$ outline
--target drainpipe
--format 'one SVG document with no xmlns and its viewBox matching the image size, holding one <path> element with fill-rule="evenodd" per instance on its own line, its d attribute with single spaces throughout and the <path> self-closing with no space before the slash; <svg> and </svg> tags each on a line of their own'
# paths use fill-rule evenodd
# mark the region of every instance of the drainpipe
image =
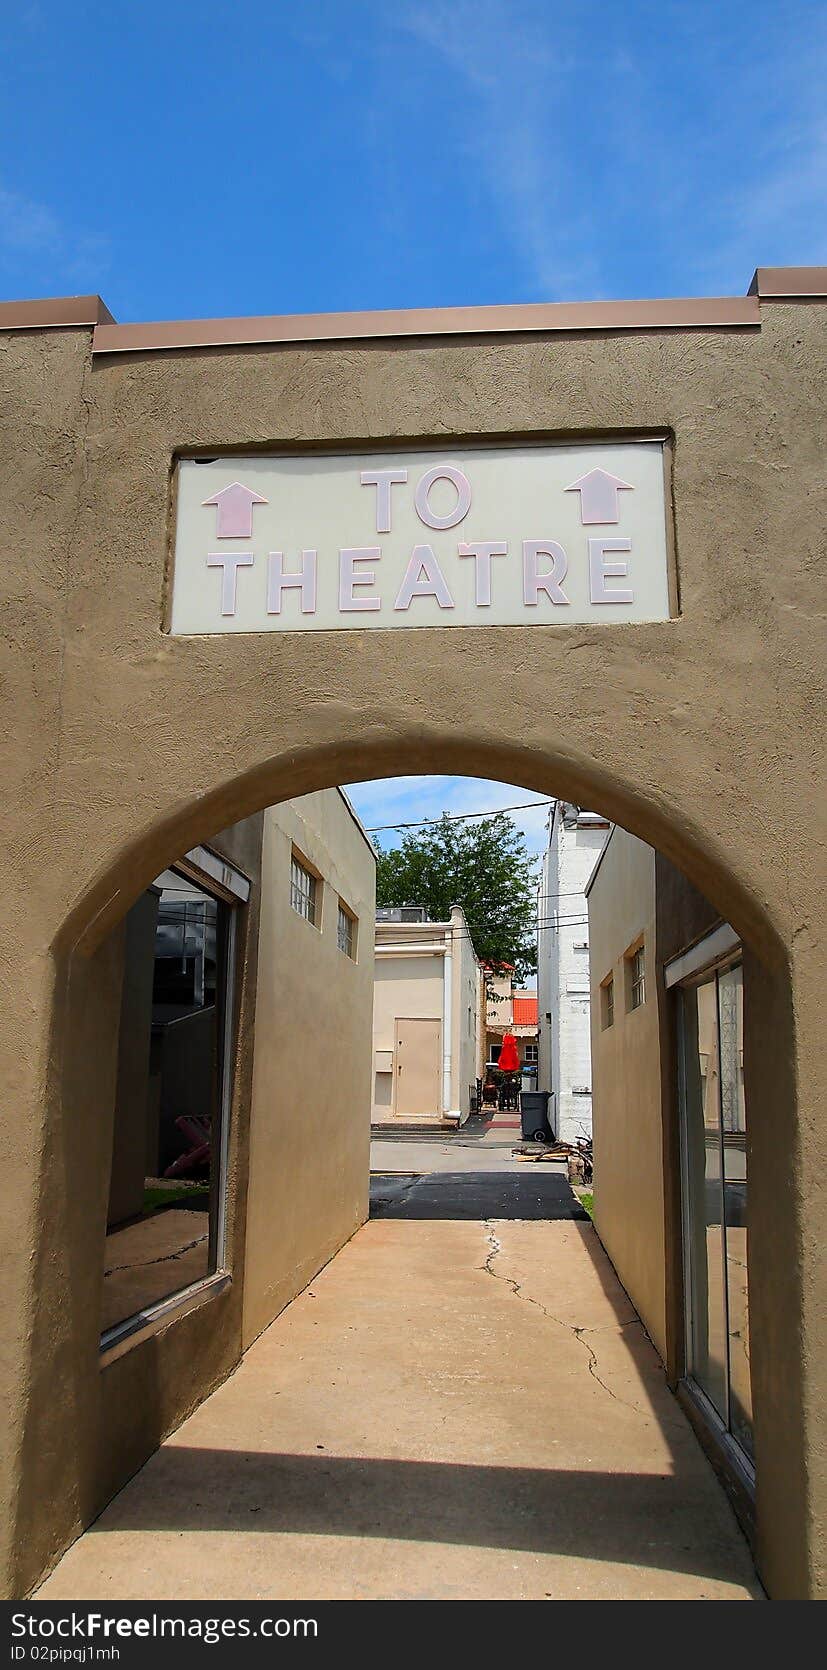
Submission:
<svg viewBox="0 0 827 1670">
<path fill-rule="evenodd" d="M 446 931 L 443 967 L 443 1072 L 442 1099 L 443 1117 L 448 1117 L 451 1111 L 452 1089 L 452 1027 L 453 1021 L 452 1004 L 453 958 L 452 952 L 453 942 L 453 930 L 449 927 Z"/>
</svg>

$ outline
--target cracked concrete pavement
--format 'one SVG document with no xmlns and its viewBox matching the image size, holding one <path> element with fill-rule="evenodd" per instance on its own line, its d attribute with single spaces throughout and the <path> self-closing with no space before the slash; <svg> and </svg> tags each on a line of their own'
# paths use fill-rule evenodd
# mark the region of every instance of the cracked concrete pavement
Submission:
<svg viewBox="0 0 827 1670">
<path fill-rule="evenodd" d="M 416 1215 L 416 1190 L 407 1189 L 413 1217 L 381 1214 L 366 1225 L 250 1349 L 237 1371 L 174 1434 L 63 1559 L 38 1593 L 44 1599 L 570 1598 L 759 1598 L 761 1590 L 731 1509 L 665 1381 L 661 1366 L 591 1227 L 571 1216 L 545 1219 Z"/>
</svg>

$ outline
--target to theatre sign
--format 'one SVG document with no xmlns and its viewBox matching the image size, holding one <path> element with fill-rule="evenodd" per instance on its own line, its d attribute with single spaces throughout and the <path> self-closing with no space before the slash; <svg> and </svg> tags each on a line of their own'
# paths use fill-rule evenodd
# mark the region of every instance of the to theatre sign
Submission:
<svg viewBox="0 0 827 1670">
<path fill-rule="evenodd" d="M 178 465 L 176 533 L 170 628 L 174 635 L 285 630 L 647 621 L 669 618 L 669 598 L 663 444 L 656 441 L 597 446 L 501 446 L 366 455 L 234 456 L 204 462 L 184 459 Z"/>
</svg>

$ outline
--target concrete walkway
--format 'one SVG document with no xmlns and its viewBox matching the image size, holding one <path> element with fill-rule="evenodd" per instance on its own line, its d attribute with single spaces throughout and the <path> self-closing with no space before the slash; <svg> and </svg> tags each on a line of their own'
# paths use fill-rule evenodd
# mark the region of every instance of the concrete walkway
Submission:
<svg viewBox="0 0 827 1670">
<path fill-rule="evenodd" d="M 543 1170 L 552 1169 L 566 1175 L 566 1161 L 543 1160 L 535 1164 L 520 1157 L 519 1146 L 521 1141 L 518 1118 L 516 1130 L 503 1130 L 487 1120 L 472 1118 L 456 1132 L 436 1136 L 424 1133 L 413 1136 L 389 1135 L 373 1136 L 371 1143 L 371 1173 L 449 1173 L 490 1171 L 519 1173 L 531 1169 Z"/>
<path fill-rule="evenodd" d="M 746 1598 L 760 1595 L 746 1544 L 590 1224 L 561 1215 L 554 1219 L 406 1216 L 380 1184 L 379 1215 L 365 1227 L 252 1347 L 237 1372 L 171 1438 L 73 1547 L 39 1591 L 41 1599 L 591 1598 Z"/>
</svg>

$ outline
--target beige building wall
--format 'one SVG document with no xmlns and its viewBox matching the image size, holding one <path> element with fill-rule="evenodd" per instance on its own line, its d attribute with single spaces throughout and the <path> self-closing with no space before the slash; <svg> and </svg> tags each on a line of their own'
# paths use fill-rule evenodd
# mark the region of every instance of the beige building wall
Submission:
<svg viewBox="0 0 827 1670">
<path fill-rule="evenodd" d="M 442 1069 L 428 1116 L 439 1120 L 448 1114 L 463 1120 L 469 1115 L 471 1094 L 479 1069 L 481 1021 L 481 991 L 480 968 L 463 910 L 455 905 L 449 923 L 377 921 L 373 1036 L 374 1058 L 373 1119 L 379 1124 L 395 1117 L 393 1088 L 398 1066 L 395 1055 L 397 1019 L 429 1020 L 439 1028 Z M 449 1071 L 445 1070 L 446 969 L 450 983 Z"/>
<path fill-rule="evenodd" d="M 647 845 L 615 825 L 588 890 L 595 1226 L 622 1282 L 663 1358 L 667 1358 L 665 1219 L 659 1028 L 655 955 L 655 852 Z M 629 1010 L 627 952 L 643 939 L 646 999 L 640 1007 Z M 606 1025 L 605 981 L 613 976 L 615 1018 Z"/>
<path fill-rule="evenodd" d="M 375 969 L 374 1025 L 373 1034 L 375 1050 L 383 1054 L 393 1050 L 395 1017 L 432 1018 L 442 1022 L 443 977 L 443 957 L 441 953 L 413 953 L 406 951 L 383 951 L 376 958 Z"/>
<path fill-rule="evenodd" d="M 370 1081 L 375 863 L 373 851 L 343 794 L 328 789 L 266 811 L 264 820 L 244 1283 L 243 1346 L 256 1337 L 368 1216 Z M 322 901 L 315 926 L 296 913 L 290 899 L 291 856 L 294 850 L 318 875 Z M 337 929 L 339 899 L 356 920 L 353 959 L 339 948 Z"/>
<path fill-rule="evenodd" d="M 443 997 L 443 956 L 439 953 L 386 950 L 376 956 L 375 969 L 373 1036 L 374 1064 L 373 1119 L 380 1124 L 394 1117 L 394 1093 L 396 1018 L 431 1019 L 439 1027 L 441 1048 Z M 433 1109 L 435 1118 L 442 1111 L 438 1106 Z M 396 927 L 396 923 L 376 926 Z"/>
</svg>

